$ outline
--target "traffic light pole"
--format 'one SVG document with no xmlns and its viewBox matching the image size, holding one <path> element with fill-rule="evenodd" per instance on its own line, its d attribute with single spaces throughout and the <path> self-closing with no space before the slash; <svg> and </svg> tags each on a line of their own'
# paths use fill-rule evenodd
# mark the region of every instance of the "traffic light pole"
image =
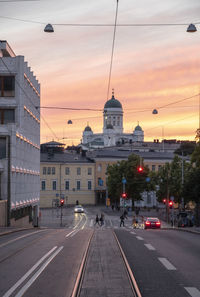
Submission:
<svg viewBox="0 0 200 297">
<path fill-rule="evenodd" d="M 60 225 L 62 228 L 62 224 L 63 210 L 63 206 L 62 205 L 60 206 L 61 210 L 61 214 L 60 219 L 61 217 Z"/>
</svg>

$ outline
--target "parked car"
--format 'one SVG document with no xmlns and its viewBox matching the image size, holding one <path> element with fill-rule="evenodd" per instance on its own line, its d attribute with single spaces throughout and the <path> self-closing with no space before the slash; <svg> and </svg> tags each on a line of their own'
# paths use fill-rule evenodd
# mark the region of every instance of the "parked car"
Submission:
<svg viewBox="0 0 200 297">
<path fill-rule="evenodd" d="M 84 208 L 80 205 L 76 205 L 74 208 L 74 213 L 84 213 Z"/>
<path fill-rule="evenodd" d="M 161 227 L 161 223 L 159 219 L 157 218 L 150 217 L 146 218 L 146 219 L 144 223 L 144 229 L 159 228 Z"/>
</svg>

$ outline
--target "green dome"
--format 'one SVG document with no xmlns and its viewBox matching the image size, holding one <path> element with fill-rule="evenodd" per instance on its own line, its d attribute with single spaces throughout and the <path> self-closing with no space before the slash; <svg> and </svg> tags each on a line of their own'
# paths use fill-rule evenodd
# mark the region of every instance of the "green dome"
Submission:
<svg viewBox="0 0 200 297">
<path fill-rule="evenodd" d="M 135 131 L 142 131 L 142 129 L 138 124 L 135 128 Z"/>
<path fill-rule="evenodd" d="M 108 124 L 106 128 L 109 129 L 113 129 L 113 128 L 112 124 Z"/>
<path fill-rule="evenodd" d="M 122 106 L 120 102 L 116 99 L 115 98 L 113 94 L 112 97 L 112 98 L 105 103 L 104 108 L 104 109 L 107 108 L 118 108 L 122 109 Z"/>
<path fill-rule="evenodd" d="M 86 126 L 84 130 L 85 131 L 89 132 L 93 130 L 89 127 L 91 126 Z"/>
</svg>

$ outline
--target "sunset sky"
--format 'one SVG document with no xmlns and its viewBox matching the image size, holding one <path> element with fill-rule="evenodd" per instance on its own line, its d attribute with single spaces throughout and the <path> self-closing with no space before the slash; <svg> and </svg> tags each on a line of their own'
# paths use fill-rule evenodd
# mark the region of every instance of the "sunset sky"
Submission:
<svg viewBox="0 0 200 297">
<path fill-rule="evenodd" d="M 7 40 L 16 55 L 24 55 L 26 60 L 31 67 L 41 84 L 41 106 L 48 106 L 98 109 L 102 111 L 76 111 L 41 109 L 42 116 L 41 125 L 41 142 L 56 140 L 62 142 L 64 135 L 66 144 L 79 144 L 82 136 L 82 132 L 88 122 L 94 133 L 102 132 L 102 113 L 107 97 L 108 79 L 114 26 L 67 26 L 63 24 L 114 24 L 116 5 L 116 0 L 61 0 L 19 1 L 13 2 L 0 0 L 0 14 L 1 40 Z M 200 0 L 169 0 L 165 1 L 155 0 L 119 0 L 118 20 L 116 24 L 186 24 L 174 26 L 131 26 L 117 27 L 109 99 L 114 88 L 116 98 L 122 103 L 124 114 L 124 132 L 130 133 L 139 122 L 144 131 L 145 141 L 151 141 L 155 138 L 194 140 L 196 130 L 199 126 L 199 96 L 195 96 L 200 92 Z M 54 23 L 54 33 L 48 34 L 43 31 L 46 23 Z M 194 33 L 186 33 L 187 27 L 190 23 L 195 23 L 198 31 Z M 196 97 L 164 107 L 166 105 L 192 96 Z M 158 109 L 158 115 L 151 114 L 154 108 Z M 73 121 L 73 125 L 66 125 L 69 118 Z M 12 19 L 28 20 L 34 22 L 26 22 Z"/>
</svg>

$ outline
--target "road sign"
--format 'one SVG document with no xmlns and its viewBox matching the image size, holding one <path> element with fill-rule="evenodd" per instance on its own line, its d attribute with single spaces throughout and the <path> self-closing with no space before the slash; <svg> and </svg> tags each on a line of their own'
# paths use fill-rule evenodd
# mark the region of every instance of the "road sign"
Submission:
<svg viewBox="0 0 200 297">
<path fill-rule="evenodd" d="M 125 178 L 123 178 L 122 181 L 123 184 L 127 184 L 125 183 L 127 182 Z"/>
<path fill-rule="evenodd" d="M 146 177 L 146 182 L 150 182 L 150 177 Z"/>
</svg>

